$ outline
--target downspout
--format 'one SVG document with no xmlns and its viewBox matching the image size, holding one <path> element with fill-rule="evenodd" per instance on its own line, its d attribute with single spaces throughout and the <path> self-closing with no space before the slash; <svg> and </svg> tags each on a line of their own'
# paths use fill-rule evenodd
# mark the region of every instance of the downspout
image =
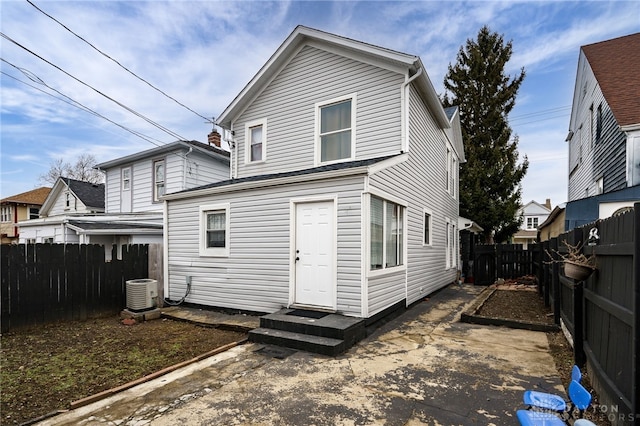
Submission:
<svg viewBox="0 0 640 426">
<path fill-rule="evenodd" d="M 422 74 L 423 70 L 421 66 L 416 73 L 412 76 L 406 79 L 406 80 L 401 86 L 402 117 L 401 129 L 402 139 L 402 152 L 409 152 L 409 99 L 408 86 L 417 78 Z"/>
<path fill-rule="evenodd" d="M 401 128 L 402 142 L 402 152 L 407 153 L 409 150 L 409 104 L 410 106 L 409 97 L 409 92 L 408 88 L 411 83 L 421 75 L 423 71 L 422 67 L 419 67 L 416 73 L 405 81 L 401 86 L 402 118 Z M 403 226 L 405 230 L 403 233 L 403 249 L 404 253 L 402 254 L 406 263 L 408 258 L 407 253 L 407 243 L 408 241 L 407 236 L 408 232 L 406 231 L 408 222 L 406 213 L 403 217 Z M 408 306 L 408 266 L 405 269 L 405 302 Z"/>
</svg>

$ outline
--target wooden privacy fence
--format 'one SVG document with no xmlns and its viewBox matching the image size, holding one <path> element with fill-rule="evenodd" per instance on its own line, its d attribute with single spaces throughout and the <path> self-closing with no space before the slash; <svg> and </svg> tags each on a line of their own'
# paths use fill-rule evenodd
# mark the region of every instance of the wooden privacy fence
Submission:
<svg viewBox="0 0 640 426">
<path fill-rule="evenodd" d="M 640 203 L 636 203 L 633 211 L 575 229 L 541 244 L 541 253 L 545 253 L 538 275 L 540 289 L 548 306 L 553 308 L 556 323 L 563 324 L 573 340 L 575 363 L 581 366 L 586 364 L 594 387 L 600 398 L 600 410 L 607 412 L 612 424 L 616 425 L 640 423 L 640 367 L 640 318 L 638 311 L 640 304 Z M 564 276 L 561 262 L 543 262 L 549 259 L 548 252 L 554 260 L 561 260 L 559 253 L 566 253 L 565 241 L 572 245 L 583 244 L 583 254 L 588 255 L 595 254 L 597 269 L 586 281 L 575 281 Z"/>
<path fill-rule="evenodd" d="M 121 261 L 114 245 L 112 260 L 106 263 L 104 246 L 96 245 L 58 244 L 31 244 L 29 245 L 2 245 L 0 250 L 1 272 L 1 327 L 3 333 L 14 327 L 39 324 L 59 320 L 84 320 L 90 317 L 105 314 L 115 314 L 125 307 L 126 299 L 125 284 L 128 279 L 148 278 L 148 245 L 136 245 L 122 246 Z"/>
<path fill-rule="evenodd" d="M 473 274 L 475 284 L 482 285 L 488 285 L 492 284 L 499 278 L 508 279 L 512 279 L 528 275 L 533 275 L 537 273 L 539 254 L 538 246 L 530 244 L 527 250 L 520 244 L 499 244 L 497 245 L 474 245 L 474 252 Z"/>
</svg>

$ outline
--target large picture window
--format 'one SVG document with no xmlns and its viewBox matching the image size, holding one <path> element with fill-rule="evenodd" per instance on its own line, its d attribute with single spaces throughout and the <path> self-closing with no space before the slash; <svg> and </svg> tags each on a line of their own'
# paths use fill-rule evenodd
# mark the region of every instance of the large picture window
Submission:
<svg viewBox="0 0 640 426">
<path fill-rule="evenodd" d="M 219 205 L 209 205 L 200 207 L 200 256 L 228 256 L 229 250 L 229 204 L 221 204 Z"/>
<path fill-rule="evenodd" d="M 375 270 L 386 269 L 404 264 L 403 238 L 404 216 L 404 207 L 371 195 L 370 212 L 370 269 Z"/>
<path fill-rule="evenodd" d="M 317 104 L 318 135 L 319 153 L 319 162 L 321 163 L 338 161 L 353 158 L 353 152 L 355 111 L 355 94 L 348 97 L 322 104 Z"/>
</svg>

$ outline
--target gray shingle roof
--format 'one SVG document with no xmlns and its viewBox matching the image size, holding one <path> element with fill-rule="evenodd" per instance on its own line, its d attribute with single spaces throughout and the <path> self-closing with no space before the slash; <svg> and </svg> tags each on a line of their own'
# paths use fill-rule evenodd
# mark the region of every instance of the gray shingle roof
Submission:
<svg viewBox="0 0 640 426">
<path fill-rule="evenodd" d="M 371 165 L 395 156 L 394 154 L 388 156 L 330 164 L 307 169 L 285 172 L 269 174 L 258 175 L 232 179 L 217 182 L 173 193 L 185 193 L 212 188 L 232 185 L 245 182 L 251 182 L 266 181 L 279 178 L 313 174 L 330 171 L 339 170 Z"/>
<path fill-rule="evenodd" d="M 94 184 L 89 182 L 81 181 L 69 178 L 61 178 L 68 186 L 71 191 L 88 207 L 103 209 L 105 208 L 105 184 Z"/>
</svg>

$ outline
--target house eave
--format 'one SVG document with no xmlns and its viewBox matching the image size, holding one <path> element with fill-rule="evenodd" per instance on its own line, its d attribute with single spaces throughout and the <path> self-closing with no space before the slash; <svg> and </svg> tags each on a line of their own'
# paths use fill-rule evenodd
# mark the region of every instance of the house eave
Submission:
<svg viewBox="0 0 640 426">
<path fill-rule="evenodd" d="M 619 127 L 621 131 L 626 132 L 631 132 L 640 131 L 640 123 L 635 123 L 637 124 L 633 124 L 621 126 Z"/>
</svg>

